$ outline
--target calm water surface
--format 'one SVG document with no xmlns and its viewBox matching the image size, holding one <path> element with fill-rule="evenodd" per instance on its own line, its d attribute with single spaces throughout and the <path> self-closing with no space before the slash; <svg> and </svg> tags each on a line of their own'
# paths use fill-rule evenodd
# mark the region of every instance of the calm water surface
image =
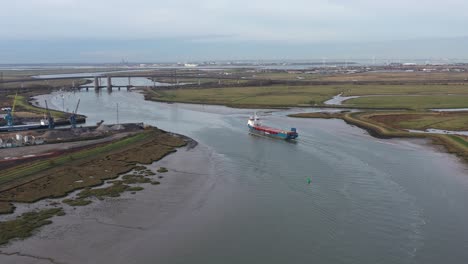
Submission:
<svg viewBox="0 0 468 264">
<path fill-rule="evenodd" d="M 173 231 L 167 240 L 164 248 L 151 247 L 152 239 L 157 240 L 158 231 L 149 231 L 121 253 L 121 262 L 154 263 L 156 258 L 166 263 L 416 263 L 466 263 L 468 259 L 468 169 L 451 155 L 439 152 L 423 144 L 401 140 L 381 140 L 373 138 L 363 131 L 337 120 L 294 119 L 285 117 L 285 112 L 273 112 L 264 118 L 266 124 L 282 128 L 297 127 L 301 137 L 296 144 L 248 135 L 246 127 L 246 120 L 251 111 L 215 106 L 168 104 L 143 101 L 142 95 L 131 92 L 96 93 L 83 91 L 78 93 L 65 93 L 66 108 L 72 109 L 81 97 L 80 113 L 88 116 L 88 124 L 103 120 L 109 123 L 116 123 L 116 104 L 119 103 L 119 122 L 143 122 L 189 136 L 212 149 L 219 158 L 211 160 L 217 167 L 215 179 L 195 209 L 185 214 L 182 220 L 172 225 Z M 51 108 L 62 109 L 62 99 L 57 93 L 47 96 Z M 312 180 L 311 185 L 306 184 L 309 176 Z"/>
</svg>

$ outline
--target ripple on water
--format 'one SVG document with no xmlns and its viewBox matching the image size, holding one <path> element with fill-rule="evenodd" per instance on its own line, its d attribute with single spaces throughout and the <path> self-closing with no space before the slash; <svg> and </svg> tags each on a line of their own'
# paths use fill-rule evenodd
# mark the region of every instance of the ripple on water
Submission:
<svg viewBox="0 0 468 264">
<path fill-rule="evenodd" d="M 433 259 L 465 257 L 467 244 L 466 224 L 468 217 L 462 201 L 466 200 L 468 187 L 461 184 L 466 173 L 460 172 L 449 155 L 431 152 L 429 148 L 399 142 L 371 138 L 365 131 L 347 125 L 341 120 L 307 120 L 286 118 L 279 113 L 268 116 L 267 124 L 276 127 L 299 127 L 300 137 L 297 144 L 249 136 L 244 122 L 249 111 L 206 106 L 203 111 L 197 106 L 171 105 L 142 101 L 141 95 L 114 93 L 110 95 L 81 94 L 84 112 L 93 121 L 102 119 L 115 120 L 115 101 L 124 101 L 131 106 L 122 105 L 121 120 L 138 120 L 190 136 L 210 146 L 215 154 L 216 176 L 203 191 L 203 201 L 197 205 L 195 212 L 183 212 L 183 225 L 175 225 L 171 231 L 183 238 L 181 244 L 168 240 L 175 254 L 170 256 L 172 260 L 189 256 L 194 263 L 220 262 L 227 263 L 257 262 L 288 263 L 293 259 L 301 263 L 441 263 Z M 149 238 L 144 234 L 139 234 L 144 242 L 134 247 L 139 249 L 153 244 L 157 236 Z M 145 255 L 150 256 L 156 254 L 152 246 Z M 61 109 L 61 99 L 56 99 L 52 102 Z M 307 184 L 307 176 L 312 178 L 311 185 Z"/>
</svg>

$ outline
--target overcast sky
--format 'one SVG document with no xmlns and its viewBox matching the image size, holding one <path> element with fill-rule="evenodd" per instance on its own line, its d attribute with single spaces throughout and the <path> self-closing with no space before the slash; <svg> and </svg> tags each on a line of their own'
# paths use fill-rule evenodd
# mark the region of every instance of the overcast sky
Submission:
<svg viewBox="0 0 468 264">
<path fill-rule="evenodd" d="M 468 36 L 468 0 L 425 1 L 407 0 L 291 0 L 284 1 L 266 0 L 200 0 L 196 1 L 178 0 L 24 0 L 8 1 L 4 0 L 0 10 L 0 62 L 10 63 L 14 60 L 25 62 L 40 45 L 44 46 L 42 55 L 34 54 L 31 62 L 51 58 L 48 50 L 59 52 L 54 60 L 69 60 L 76 61 L 91 60 L 111 61 L 121 58 L 136 60 L 222 59 L 223 44 L 232 51 L 225 58 L 247 59 L 255 56 L 256 48 L 265 59 L 291 58 L 301 56 L 287 50 L 306 46 L 323 49 L 324 56 L 332 56 L 326 45 L 334 45 L 340 52 L 335 57 L 350 56 L 343 54 L 353 53 L 357 56 L 372 56 L 364 47 L 358 53 L 355 48 L 345 51 L 346 47 L 362 44 L 374 53 L 386 50 L 375 50 L 375 45 L 380 46 L 385 43 L 390 46 L 395 41 L 405 41 L 411 45 L 420 45 L 422 41 L 440 40 L 456 42 Z M 431 51 L 417 56 L 455 56 L 466 57 L 464 48 L 446 53 L 438 51 L 436 46 L 433 55 Z M 306 59 L 319 56 L 321 51 L 314 50 Z M 411 57 L 411 52 L 403 50 L 400 56 Z M 273 54 L 265 54 L 262 48 L 270 48 Z M 191 47 L 196 47 L 192 53 L 186 51 Z M 392 53 L 383 56 L 397 56 Z M 237 43 L 241 48 L 235 48 Z"/>
</svg>

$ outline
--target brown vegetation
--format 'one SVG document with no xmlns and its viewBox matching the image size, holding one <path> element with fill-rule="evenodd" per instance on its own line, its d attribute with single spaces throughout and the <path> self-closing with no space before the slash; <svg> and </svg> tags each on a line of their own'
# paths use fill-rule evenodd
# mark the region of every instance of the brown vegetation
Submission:
<svg viewBox="0 0 468 264">
<path fill-rule="evenodd" d="M 315 112 L 313 113 L 304 113 L 292 114 L 288 115 L 289 117 L 304 118 L 312 118 L 331 119 L 342 118 L 344 113 L 342 112 L 335 113 L 321 112 Z"/>
<path fill-rule="evenodd" d="M 33 202 L 44 198 L 53 197 L 62 197 L 74 190 L 102 184 L 105 180 L 115 178 L 119 175 L 133 170 L 139 164 L 150 164 L 170 153 L 175 151 L 175 148 L 187 144 L 182 138 L 154 128 L 152 128 L 144 132 L 146 136 L 140 140 L 125 145 L 107 152 L 98 153 L 85 158 L 72 158 L 77 156 L 76 154 L 70 155 L 68 161 L 62 165 L 56 166 L 53 159 L 49 160 L 51 166 L 37 173 L 17 177 L 18 179 L 1 186 L 0 193 L 0 202 Z M 34 163 L 26 165 L 34 167 Z M 16 167 L 9 170 L 16 170 Z"/>
<path fill-rule="evenodd" d="M 14 207 L 11 203 L 7 202 L 0 202 L 0 214 L 4 214 L 11 213 L 14 211 Z"/>
</svg>

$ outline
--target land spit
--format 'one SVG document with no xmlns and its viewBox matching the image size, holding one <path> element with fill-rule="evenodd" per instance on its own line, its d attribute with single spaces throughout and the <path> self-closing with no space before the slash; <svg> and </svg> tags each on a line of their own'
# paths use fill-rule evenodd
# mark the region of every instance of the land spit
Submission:
<svg viewBox="0 0 468 264">
<path fill-rule="evenodd" d="M 53 218 L 53 225 L 35 231 L 33 236 L 21 242 L 12 242 L 0 247 L 0 259 L 2 264 L 19 263 L 50 263 L 49 259 L 59 263 L 111 263 L 132 262 L 133 254 L 128 254 L 122 250 L 120 255 L 115 252 L 116 248 L 126 248 L 131 249 L 138 245 L 139 239 L 134 238 L 154 239 L 148 245 L 158 249 L 159 254 L 170 254 L 174 242 L 168 237 L 174 238 L 173 232 L 177 225 L 191 218 L 186 215 L 199 206 L 205 193 L 209 192 L 215 181 L 216 176 L 211 165 L 211 152 L 205 145 L 193 149 L 195 142 L 191 140 L 186 147 L 179 148 L 177 152 L 150 165 L 145 165 L 146 169 L 156 171 L 162 167 L 168 168 L 168 172 L 151 178 L 160 181 L 161 185 L 141 184 L 136 186 L 143 186 L 144 190 L 135 193 L 125 192 L 118 197 L 101 200 L 97 198 L 90 198 L 93 202 L 86 206 L 70 206 L 65 204 L 61 205 L 66 215 Z M 62 202 L 63 198 L 48 198 L 35 203 L 19 203 L 16 211 L 34 211 L 38 206 Z M 65 198 L 74 197 L 80 191 L 76 191 Z M 103 186 L 98 188 L 104 188 L 108 185 L 107 181 Z M 184 163 L 183 169 L 179 166 Z M 122 176 L 114 180 L 120 180 Z M 108 245 L 103 248 L 104 243 Z"/>
<path fill-rule="evenodd" d="M 134 129 L 125 129 L 121 137 L 116 137 L 117 133 L 113 133 L 108 141 L 95 142 L 91 144 L 86 143 L 67 150 L 56 150 L 57 155 L 45 156 L 40 156 L 35 159 L 20 159 L 8 163 L 0 175 L 0 213 L 14 213 L 14 203 L 33 203 L 43 199 L 64 197 L 76 190 L 84 189 L 77 196 L 76 200 L 68 199 L 62 202 L 72 206 L 86 205 L 92 202 L 88 198 L 118 197 L 122 192 L 128 191 L 133 193 L 144 189 L 140 186 L 129 186 L 133 184 L 150 183 L 157 186 L 160 182 L 149 178 L 157 174 L 138 164 L 150 164 L 175 151 L 179 147 L 189 144 L 192 148 L 196 144 L 186 137 L 166 132 L 153 127 L 142 128 L 138 131 Z M 59 211 L 50 213 L 45 210 L 37 212 L 27 212 L 16 219 L 0 222 L 0 244 L 4 244 L 14 238 L 24 238 L 32 234 L 33 230 L 43 225 L 52 223 L 46 219 L 55 216 Z M 112 184 L 103 188 L 95 189 L 90 188 L 104 184 L 106 180 L 113 179 L 132 170 L 133 174 L 122 177 L 122 179 L 108 183 Z M 60 210 L 59 203 L 55 202 L 48 205 Z M 23 148 L 34 148 L 37 146 L 31 146 Z"/>
</svg>

